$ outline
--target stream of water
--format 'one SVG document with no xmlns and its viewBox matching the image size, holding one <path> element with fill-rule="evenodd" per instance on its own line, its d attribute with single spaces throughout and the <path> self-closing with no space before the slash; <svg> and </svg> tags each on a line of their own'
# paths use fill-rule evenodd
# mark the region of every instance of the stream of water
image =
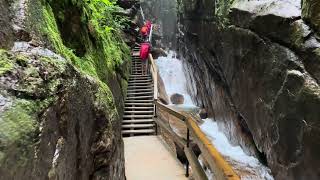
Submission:
<svg viewBox="0 0 320 180">
<path fill-rule="evenodd" d="M 242 150 L 240 146 L 232 146 L 226 136 L 223 132 L 219 130 L 217 123 L 212 119 L 203 119 L 204 123 L 199 126 L 202 130 L 213 143 L 217 149 L 233 167 L 236 172 L 240 175 L 242 180 L 258 180 L 262 179 L 269 180 L 274 180 L 270 173 L 270 169 L 262 164 L 253 156 L 249 156 Z M 179 108 L 183 108 L 188 109 L 196 107 L 187 91 L 187 81 L 185 73 L 183 70 L 183 66 L 182 61 L 176 58 L 175 52 L 169 51 L 167 57 L 159 57 L 156 61 L 159 71 L 160 75 L 164 82 L 166 91 L 169 97 L 173 94 L 178 93 L 183 95 L 185 100 L 183 105 L 178 105 Z M 211 173 L 207 172 L 209 174 Z"/>
</svg>

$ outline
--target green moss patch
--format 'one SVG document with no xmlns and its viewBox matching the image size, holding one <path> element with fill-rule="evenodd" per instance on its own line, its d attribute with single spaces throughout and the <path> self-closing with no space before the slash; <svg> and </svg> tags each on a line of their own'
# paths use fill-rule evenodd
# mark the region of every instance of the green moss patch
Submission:
<svg viewBox="0 0 320 180">
<path fill-rule="evenodd" d="M 105 114 L 108 114 L 110 120 L 118 118 L 113 118 L 119 115 L 118 114 L 116 107 L 114 103 L 114 99 L 111 91 L 107 85 L 105 85 L 105 83 L 100 82 L 100 87 L 99 85 L 98 90 L 95 96 L 96 96 L 95 104 L 97 108 L 98 109 L 105 112 Z"/>
<path fill-rule="evenodd" d="M 2 75 L 11 70 L 14 68 L 14 65 L 12 61 L 9 57 L 9 55 L 5 50 L 1 50 L 0 48 L 0 75 Z"/>
<path fill-rule="evenodd" d="M 22 162 L 20 163 L 26 163 L 28 157 L 32 152 L 32 148 L 35 143 L 35 138 L 37 134 L 39 124 L 38 124 L 35 112 L 37 112 L 38 107 L 36 103 L 31 101 L 21 100 L 16 100 L 10 108 L 2 113 L 1 112 L 0 119 L 0 151 L 2 155 L 2 159 L 0 160 L 5 160 L 6 154 L 10 154 L 12 152 L 19 152 L 20 154 L 17 160 Z"/>
</svg>

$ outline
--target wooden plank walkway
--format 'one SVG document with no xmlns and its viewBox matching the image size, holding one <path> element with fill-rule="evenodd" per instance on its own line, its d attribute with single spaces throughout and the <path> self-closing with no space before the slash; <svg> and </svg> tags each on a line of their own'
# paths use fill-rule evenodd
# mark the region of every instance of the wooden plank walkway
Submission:
<svg viewBox="0 0 320 180">
<path fill-rule="evenodd" d="M 158 136 L 136 136 L 130 137 L 123 138 L 124 142 L 125 160 L 125 164 L 126 176 L 127 180 L 187 180 L 183 166 L 169 150 L 167 146 L 163 140 Z"/>
</svg>

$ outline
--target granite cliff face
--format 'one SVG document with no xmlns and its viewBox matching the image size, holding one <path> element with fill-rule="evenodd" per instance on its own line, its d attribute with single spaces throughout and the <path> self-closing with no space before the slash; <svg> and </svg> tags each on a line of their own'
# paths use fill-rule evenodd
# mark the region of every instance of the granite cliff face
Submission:
<svg viewBox="0 0 320 180">
<path fill-rule="evenodd" d="M 179 25 L 179 51 L 186 60 L 186 68 L 191 74 L 190 78 L 193 84 L 190 89 L 199 106 L 204 105 L 208 110 L 209 114 L 219 122 L 221 128 L 225 130 L 234 144 L 239 144 L 249 153 L 260 157 L 271 169 L 276 179 L 319 179 L 320 152 L 320 132 L 319 128 L 320 120 L 320 89 L 319 82 L 320 64 L 319 17 L 319 1 L 292 1 L 282 0 L 246 1 L 236 0 L 232 2 L 226 1 L 220 1 L 196 0 L 178 1 Z"/>
<path fill-rule="evenodd" d="M 130 56 L 129 49 L 125 44 L 120 31 L 120 25 L 114 19 L 125 15 L 117 12 L 111 14 L 110 9 L 120 9 L 114 5 L 96 1 L 65 1 L 11 0 L 0 1 L 0 167 L 0 179 L 6 180 L 17 179 L 85 179 L 105 179 L 116 180 L 125 179 L 124 168 L 123 143 L 121 136 L 121 122 L 124 99 L 127 85 L 129 61 Z M 136 4 L 132 1 L 130 5 L 125 2 L 121 2 L 130 8 Z M 107 32 L 106 27 L 112 29 Z"/>
</svg>

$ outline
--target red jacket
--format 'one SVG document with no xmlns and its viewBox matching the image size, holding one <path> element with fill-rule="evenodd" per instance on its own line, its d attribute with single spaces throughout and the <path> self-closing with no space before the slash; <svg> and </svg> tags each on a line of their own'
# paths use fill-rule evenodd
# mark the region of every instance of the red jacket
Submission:
<svg viewBox="0 0 320 180">
<path fill-rule="evenodd" d="M 140 31 L 141 35 L 146 36 L 148 35 L 149 31 L 147 27 L 145 26 L 143 26 Z"/>
<path fill-rule="evenodd" d="M 149 43 L 142 43 L 140 49 L 140 56 L 141 60 L 147 60 L 148 58 L 148 56 L 150 52 L 150 48 L 151 48 Z"/>
</svg>

